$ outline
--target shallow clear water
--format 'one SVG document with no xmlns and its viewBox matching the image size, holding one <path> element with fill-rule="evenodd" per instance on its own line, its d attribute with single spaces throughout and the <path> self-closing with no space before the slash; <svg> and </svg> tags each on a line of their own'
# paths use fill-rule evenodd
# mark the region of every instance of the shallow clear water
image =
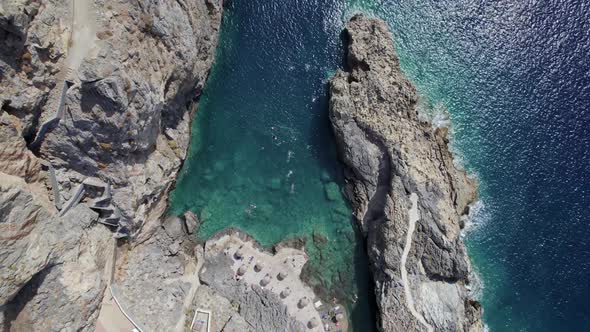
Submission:
<svg viewBox="0 0 590 332">
<path fill-rule="evenodd" d="M 368 271 L 361 243 L 353 227 L 350 209 L 341 192 L 342 170 L 338 161 L 328 116 L 327 80 L 341 64 L 344 52 L 339 37 L 342 27 L 341 11 L 343 4 L 337 1 L 284 1 L 280 0 L 254 1 L 239 0 L 226 3 L 220 43 L 216 60 L 202 97 L 194 123 L 190 152 L 171 198 L 171 213 L 193 210 L 203 222 L 198 235 L 203 239 L 222 229 L 234 227 L 244 230 L 266 247 L 288 238 L 303 236 L 307 238 L 307 251 L 311 257 L 307 270 L 312 286 L 329 301 L 335 296 L 354 309 L 352 315 L 358 331 L 370 331 L 374 315 L 371 310 Z"/>
<path fill-rule="evenodd" d="M 388 21 L 394 33 L 403 69 L 423 94 L 423 109 L 449 109 L 454 131 L 454 147 L 467 167 L 480 178 L 481 207 L 474 219 L 475 225 L 467 236 L 470 256 L 483 281 L 482 297 L 486 322 L 492 331 L 590 331 L 590 307 L 587 302 L 590 290 L 590 3 L 582 1 L 444 1 L 439 0 L 411 1 L 355 1 L 355 6 L 372 12 Z"/>
</svg>

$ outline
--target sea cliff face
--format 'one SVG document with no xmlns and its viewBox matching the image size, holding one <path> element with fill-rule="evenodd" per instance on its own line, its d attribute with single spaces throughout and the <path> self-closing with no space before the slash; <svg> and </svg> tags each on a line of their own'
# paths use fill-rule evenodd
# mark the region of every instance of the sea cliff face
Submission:
<svg viewBox="0 0 590 332">
<path fill-rule="evenodd" d="M 161 230 L 161 217 L 166 207 L 167 194 L 185 157 L 189 141 L 191 116 L 213 60 L 222 11 L 221 0 L 158 1 L 140 1 L 120 2 L 107 0 L 85 1 L 50 0 L 38 1 L 12 0 L 0 4 L 0 324 L 4 331 L 38 330 L 48 326 L 55 330 L 92 330 L 107 282 L 103 270 L 115 245 L 114 236 L 131 238 L 130 255 L 133 259 L 133 248 Z"/>
<path fill-rule="evenodd" d="M 465 172 L 456 168 L 448 147 L 447 128 L 434 128 L 432 124 L 419 119 L 416 107 L 418 99 L 416 90 L 401 72 L 390 32 L 383 21 L 359 15 L 352 18 L 346 27 L 348 50 L 347 59 L 348 69 L 337 73 L 330 83 L 330 117 L 339 147 L 340 156 L 346 166 L 347 193 L 352 203 L 355 215 L 366 237 L 378 308 L 378 326 L 381 331 L 483 331 L 480 304 L 470 298 L 468 290 L 470 265 L 460 233 L 470 203 L 476 199 L 476 184 Z"/>
</svg>

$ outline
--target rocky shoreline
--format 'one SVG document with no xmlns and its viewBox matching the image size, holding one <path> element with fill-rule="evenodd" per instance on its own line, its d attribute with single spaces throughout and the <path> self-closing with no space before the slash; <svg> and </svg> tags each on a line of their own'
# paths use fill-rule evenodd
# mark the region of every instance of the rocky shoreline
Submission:
<svg viewBox="0 0 590 332">
<path fill-rule="evenodd" d="M 346 25 L 347 47 L 347 69 L 337 73 L 330 83 L 330 116 L 342 160 L 346 167 L 347 194 L 353 206 L 354 214 L 367 238 L 367 248 L 373 276 L 378 309 L 378 328 L 382 331 L 483 331 L 480 306 L 469 294 L 469 273 L 471 268 L 460 233 L 470 205 L 476 198 L 476 182 L 454 166 L 453 157 L 448 148 L 447 128 L 433 128 L 431 123 L 420 120 L 416 107 L 418 99 L 415 89 L 401 72 L 392 37 L 385 22 L 357 14 Z"/>
<path fill-rule="evenodd" d="M 138 267 L 146 264 L 142 243 L 155 242 L 162 230 L 162 217 L 167 205 L 167 195 L 186 155 L 190 137 L 190 121 L 214 58 L 222 12 L 222 0 L 170 1 L 134 1 L 127 3 L 105 0 L 80 3 L 69 0 L 45 1 L 11 0 L 0 4 L 0 228 L 0 325 L 6 331 L 38 330 L 51 325 L 52 330 L 92 331 L 108 283 L 102 272 L 118 238 L 131 238 L 130 244 L 119 248 L 126 260 L 116 262 L 125 271 L 128 260 L 138 262 Z M 175 239 L 168 246 L 177 247 L 179 241 Z"/>
<path fill-rule="evenodd" d="M 194 308 L 206 305 L 219 310 L 213 315 L 219 325 L 216 331 L 273 330 L 273 323 L 296 330 L 307 330 L 311 320 L 294 320 L 277 295 L 256 286 L 251 291 L 231 278 L 232 259 L 218 254 L 208 256 L 207 247 L 195 242 L 199 222 L 194 215 L 164 217 L 169 192 L 188 151 L 192 115 L 214 58 L 222 12 L 222 0 L 116 2 L 108 0 L 96 0 L 77 7 L 72 0 L 41 1 L 13 0 L 0 4 L 0 326 L 5 331 L 55 330 L 92 332 L 111 317 L 100 309 L 117 294 L 117 302 L 148 331 L 187 330 Z M 348 72 L 339 71 L 331 83 L 330 113 L 343 161 L 347 168 L 348 190 L 357 218 L 367 238 L 379 309 L 378 325 L 382 331 L 430 330 L 443 331 L 481 331 L 481 309 L 468 293 L 470 266 L 460 234 L 461 221 L 476 193 L 475 183 L 453 165 L 445 130 L 417 120 L 415 88 L 402 76 L 389 33 L 384 22 L 356 15 L 348 25 Z M 304 239 L 289 239 L 275 246 L 275 252 L 302 251 Z M 240 241 L 256 243 L 246 235 L 230 229 L 209 240 L 215 241 L 229 234 Z M 237 302 L 253 308 L 233 308 Z M 406 305 L 411 293 L 413 305 Z M 420 218 L 410 216 L 415 209 Z M 412 194 L 418 198 L 413 206 Z"/>
</svg>

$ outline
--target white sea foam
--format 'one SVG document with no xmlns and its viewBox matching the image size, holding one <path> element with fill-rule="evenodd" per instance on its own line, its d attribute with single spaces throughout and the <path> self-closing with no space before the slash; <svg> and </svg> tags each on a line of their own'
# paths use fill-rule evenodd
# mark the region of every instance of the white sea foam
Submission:
<svg viewBox="0 0 590 332">
<path fill-rule="evenodd" d="M 453 156 L 453 164 L 457 169 L 464 170 L 465 168 L 465 160 L 462 151 L 456 147 L 454 139 L 455 134 L 451 119 L 450 113 L 447 106 L 443 102 L 439 101 L 432 105 L 427 102 L 428 98 L 424 95 L 420 95 L 419 101 L 416 108 L 418 115 L 418 119 L 423 122 L 427 122 L 431 123 L 433 129 L 442 128 L 448 128 L 448 138 L 449 142 L 448 147 Z"/>
<path fill-rule="evenodd" d="M 416 108 L 418 115 L 419 120 L 426 122 L 430 122 L 434 128 L 451 128 L 451 124 L 449 111 L 447 106 L 443 102 L 439 101 L 432 105 L 429 102 L 427 96 L 421 94 L 419 97 L 419 101 Z"/>
<path fill-rule="evenodd" d="M 491 215 L 488 212 L 484 201 L 480 199 L 470 205 L 470 212 L 467 216 L 465 220 L 465 226 L 462 231 L 461 236 L 464 237 L 468 236 L 475 231 L 479 229 L 484 225 L 491 219 Z"/>
<path fill-rule="evenodd" d="M 448 109 L 442 102 L 438 102 L 433 106 L 432 111 L 432 124 L 437 128 L 450 128 L 451 124 L 450 117 Z"/>
<path fill-rule="evenodd" d="M 464 238 L 479 229 L 490 220 L 490 216 L 486 208 L 486 203 L 482 200 L 478 200 L 470 205 L 470 212 L 465 221 L 465 226 L 460 234 Z M 485 287 L 484 281 L 483 281 L 477 268 L 472 265 L 469 274 L 470 285 L 469 294 L 471 298 L 481 301 Z"/>
</svg>

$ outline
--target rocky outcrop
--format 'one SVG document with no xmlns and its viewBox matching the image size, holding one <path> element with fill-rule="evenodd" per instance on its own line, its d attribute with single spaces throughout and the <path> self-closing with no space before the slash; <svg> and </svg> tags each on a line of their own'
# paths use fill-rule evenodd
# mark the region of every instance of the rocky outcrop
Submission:
<svg viewBox="0 0 590 332">
<path fill-rule="evenodd" d="M 213 59 L 222 10 L 220 0 L 198 0 L 178 1 L 158 0 L 121 2 L 106 0 L 85 1 L 59 0 L 11 0 L 0 3 L 0 227 L 0 325 L 5 331 L 39 330 L 43 326 L 65 331 L 92 330 L 106 285 L 103 273 L 105 258 L 114 246 L 112 226 L 123 220 L 130 239 L 129 261 L 142 262 L 145 251 L 135 260 L 133 248 L 160 232 L 168 192 L 185 157 L 190 137 L 190 121 Z M 199 224 L 195 218 L 185 228 L 194 230 Z M 177 247 L 178 243 L 170 243 L 163 255 Z"/>
<path fill-rule="evenodd" d="M 461 235 L 462 220 L 469 210 L 469 204 L 477 198 L 475 182 L 454 165 L 448 146 L 447 128 L 434 128 L 431 123 L 420 120 L 416 107 L 418 99 L 415 88 L 402 74 L 387 25 L 379 20 L 359 15 L 352 18 L 346 27 L 348 71 L 339 71 L 331 81 L 330 117 L 339 147 L 340 156 L 347 168 L 347 193 L 353 205 L 354 213 L 366 235 L 378 307 L 378 326 L 381 331 L 482 331 L 480 304 L 471 299 L 468 291 L 470 266 Z"/>
<path fill-rule="evenodd" d="M 277 295 L 257 285 L 249 286 L 234 279 L 235 272 L 231 270 L 232 260 L 230 257 L 222 255 L 216 255 L 214 256 L 206 256 L 205 264 L 200 275 L 201 281 L 211 289 L 218 293 L 224 298 L 229 300 L 239 305 L 239 317 L 246 321 L 250 326 L 252 331 L 288 331 L 293 332 L 306 331 L 305 325 L 290 316 L 285 305 Z"/>
<path fill-rule="evenodd" d="M 106 286 L 102 276 L 106 254 L 115 244 L 110 231 L 103 227 L 95 227 L 98 215 L 84 204 L 80 204 L 61 217 L 53 215 L 36 201 L 34 191 L 22 178 L 0 173 L 0 225 L 2 232 L 0 239 L 0 300 L 3 305 L 0 315 L 0 325 L 7 331 L 30 331 L 43 329 L 49 325 L 54 330 L 92 330 L 94 321 L 100 307 L 100 300 Z"/>
<path fill-rule="evenodd" d="M 112 287 L 118 295 L 118 300 L 128 313 L 145 331 L 183 331 L 184 324 L 190 324 L 192 316 L 186 315 L 198 284 L 198 270 L 202 260 L 197 260 L 195 250 L 202 251 L 202 247 L 196 247 L 195 238 L 186 232 L 183 219 L 173 216 L 169 216 L 148 240 L 136 246 L 125 246 L 119 249 L 118 260 Z"/>
<path fill-rule="evenodd" d="M 66 199 L 69 190 L 88 176 L 98 177 L 113 186 L 113 201 L 133 224 L 136 231 L 146 226 L 146 222 L 158 219 L 163 209 L 160 203 L 174 180 L 189 143 L 190 118 L 212 62 L 222 10 L 220 1 L 206 0 L 178 1 L 133 1 L 129 4 L 98 0 L 87 6 L 88 13 L 77 13 L 83 9 L 72 10 L 71 1 L 32 2 L 15 0 L 2 7 L 0 26 L 5 37 L 0 64 L 0 100 L 3 113 L 11 116 L 28 146 L 38 157 L 50 162 L 56 170 L 58 182 Z M 41 133 L 45 121 L 52 118 L 60 107 L 61 100 L 64 104 L 65 114 Z M 89 40 L 77 38 L 74 27 L 97 32 Z M 63 101 L 60 95 L 65 90 Z"/>
</svg>

